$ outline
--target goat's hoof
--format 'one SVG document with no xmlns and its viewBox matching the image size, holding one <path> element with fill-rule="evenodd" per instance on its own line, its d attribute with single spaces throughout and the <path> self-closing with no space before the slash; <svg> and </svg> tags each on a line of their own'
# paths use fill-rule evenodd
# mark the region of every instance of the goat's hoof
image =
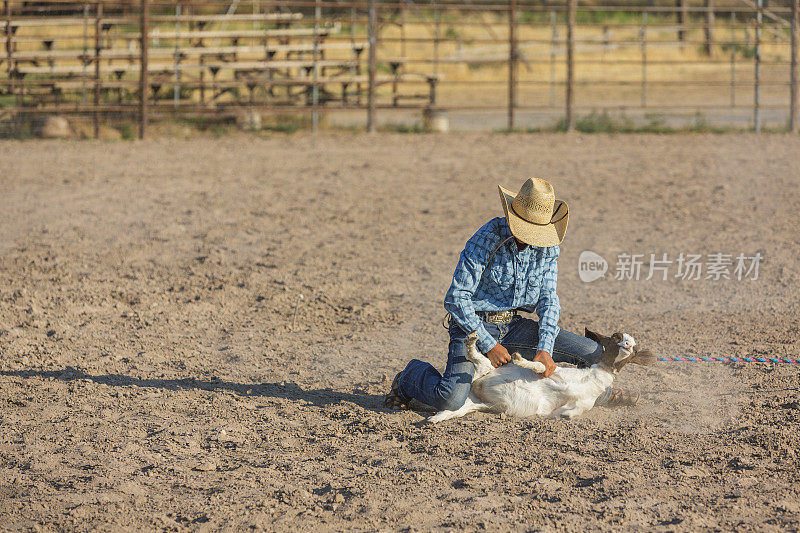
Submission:
<svg viewBox="0 0 800 533">
<path fill-rule="evenodd" d="M 514 361 L 518 361 L 522 360 L 522 356 L 517 352 L 514 352 L 512 355 L 512 360 Z"/>
<path fill-rule="evenodd" d="M 532 363 L 532 370 L 535 372 L 540 374 L 545 372 L 546 370 L 546 366 L 542 363 L 537 361 Z"/>
<path fill-rule="evenodd" d="M 477 332 L 473 332 L 469 333 L 464 341 L 464 345 L 469 349 L 473 348 L 476 346 L 478 335 L 477 337 Z"/>
</svg>

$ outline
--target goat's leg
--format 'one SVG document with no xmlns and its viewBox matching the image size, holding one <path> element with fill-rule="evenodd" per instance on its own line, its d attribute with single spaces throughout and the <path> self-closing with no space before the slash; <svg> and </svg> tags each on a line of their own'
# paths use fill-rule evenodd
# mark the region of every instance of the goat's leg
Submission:
<svg viewBox="0 0 800 533">
<path fill-rule="evenodd" d="M 473 378 L 473 382 L 483 376 L 493 371 L 494 368 L 489 359 L 477 349 L 477 332 L 472 332 L 466 337 L 465 344 L 467 353 L 466 355 L 467 359 L 475 365 L 475 373 Z"/>
<path fill-rule="evenodd" d="M 536 361 L 529 361 L 523 358 L 519 353 L 516 352 L 512 354 L 512 362 L 517 366 L 524 368 L 529 369 L 538 374 L 541 374 L 545 372 L 546 368 L 544 364 L 540 362 Z"/>
<path fill-rule="evenodd" d="M 431 423 L 436 423 L 455 418 L 461 417 L 465 415 L 476 411 L 489 409 L 488 405 L 481 402 L 471 393 L 462 407 L 454 411 L 443 410 L 428 418 L 427 421 Z"/>
<path fill-rule="evenodd" d="M 592 408 L 594 404 L 593 400 L 582 399 L 566 404 L 555 410 L 552 414 L 554 417 L 573 418 L 582 414 Z"/>
<path fill-rule="evenodd" d="M 571 403 L 562 406 L 552 412 L 551 415 L 552 417 L 561 418 L 572 418 L 580 414 L 584 411 L 580 409 L 573 403 Z"/>
</svg>

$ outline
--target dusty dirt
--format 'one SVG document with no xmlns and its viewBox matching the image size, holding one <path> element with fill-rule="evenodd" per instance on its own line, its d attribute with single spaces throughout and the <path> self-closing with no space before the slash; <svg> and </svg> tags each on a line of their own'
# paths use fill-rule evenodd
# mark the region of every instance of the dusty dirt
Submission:
<svg viewBox="0 0 800 533">
<path fill-rule="evenodd" d="M 617 382 L 642 391 L 643 399 L 633 408 L 593 410 L 577 420 L 517 419 L 479 413 L 431 427 L 415 412 L 387 412 L 380 403 L 392 377 L 413 356 L 443 366 L 447 342 L 441 302 L 463 242 L 488 218 L 501 214 L 496 184 L 515 189 L 530 174 L 550 178 L 573 212 L 560 261 L 561 326 L 581 332 L 585 324 L 605 333 L 621 328 L 661 355 L 800 356 L 800 158 L 800 139 L 783 136 L 326 136 L 301 135 L 142 142 L 4 142 L 0 148 L 0 530 L 40 530 L 419 530 L 800 529 L 800 399 L 797 364 L 661 363 L 650 369 L 626 367 Z M 613 263 L 620 252 L 762 254 L 758 280 L 681 280 L 615 280 Z M 589 248 L 612 263 L 606 278 L 586 285 L 578 279 L 577 256 Z"/>
</svg>

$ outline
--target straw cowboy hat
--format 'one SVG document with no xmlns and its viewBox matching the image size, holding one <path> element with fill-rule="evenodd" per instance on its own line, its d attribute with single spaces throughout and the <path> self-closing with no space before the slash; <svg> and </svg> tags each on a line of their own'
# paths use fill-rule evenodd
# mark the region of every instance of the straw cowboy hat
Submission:
<svg viewBox="0 0 800 533">
<path fill-rule="evenodd" d="M 530 178 L 522 186 L 518 194 L 514 195 L 510 190 L 498 186 L 502 203 L 512 234 L 518 239 L 530 245 L 541 247 L 548 247 L 560 244 L 563 240 L 567 228 L 569 217 L 569 210 L 567 204 L 560 200 L 556 200 L 552 185 L 544 179 L 536 178 Z"/>
</svg>

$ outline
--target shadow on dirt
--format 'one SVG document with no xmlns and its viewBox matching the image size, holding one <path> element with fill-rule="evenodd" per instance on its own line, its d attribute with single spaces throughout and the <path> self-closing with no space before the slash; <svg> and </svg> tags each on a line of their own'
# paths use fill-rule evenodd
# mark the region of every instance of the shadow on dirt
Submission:
<svg viewBox="0 0 800 533">
<path fill-rule="evenodd" d="M 272 383 L 258 383 L 248 384 L 229 382 L 218 379 L 200 380 L 193 378 L 171 379 L 143 378 L 135 378 L 121 374 L 91 375 L 69 366 L 62 370 L 49 371 L 21 370 L 16 371 L 0 370 L 0 376 L 8 376 L 26 378 L 36 377 L 54 379 L 67 382 L 81 380 L 88 380 L 100 384 L 117 387 L 131 387 L 154 388 L 173 391 L 184 390 L 229 391 L 242 396 L 255 397 L 259 396 L 307 401 L 318 407 L 324 407 L 346 402 L 350 402 L 366 409 L 379 412 L 387 412 L 380 395 L 341 392 L 329 388 L 305 390 L 298 385 L 290 382 Z"/>
</svg>

